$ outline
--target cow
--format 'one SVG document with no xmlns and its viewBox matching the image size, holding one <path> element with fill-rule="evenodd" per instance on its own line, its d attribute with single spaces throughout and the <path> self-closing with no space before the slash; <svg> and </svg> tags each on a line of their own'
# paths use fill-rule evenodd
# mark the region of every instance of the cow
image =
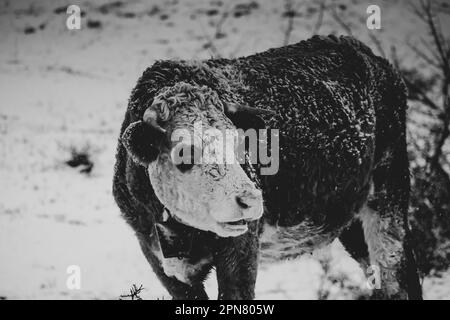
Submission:
<svg viewBox="0 0 450 320">
<path fill-rule="evenodd" d="M 381 286 L 373 292 L 374 298 L 393 299 L 421 299 L 421 290 L 416 267 L 407 215 L 410 183 L 405 132 L 407 93 L 401 77 L 388 61 L 375 55 L 366 45 L 351 37 L 313 36 L 298 43 L 235 59 L 212 59 L 201 61 L 158 61 L 145 70 L 132 92 L 120 133 L 113 184 L 114 197 L 124 217 L 135 233 L 145 256 L 159 280 L 174 299 L 208 299 L 203 283 L 211 270 L 216 269 L 219 299 L 254 299 L 258 262 L 263 259 L 292 259 L 326 245 L 338 238 L 352 257 L 364 267 L 370 266 L 379 271 Z M 250 151 L 245 148 L 244 158 L 233 163 L 217 162 L 199 163 L 195 161 L 178 163 L 175 159 L 181 145 L 204 157 L 206 151 L 200 147 L 211 142 L 205 136 L 189 144 L 171 138 L 179 129 L 192 133 L 196 122 L 206 129 L 227 130 L 278 130 L 278 145 L 279 165 L 275 174 L 260 174 L 265 166 L 250 159 Z"/>
</svg>

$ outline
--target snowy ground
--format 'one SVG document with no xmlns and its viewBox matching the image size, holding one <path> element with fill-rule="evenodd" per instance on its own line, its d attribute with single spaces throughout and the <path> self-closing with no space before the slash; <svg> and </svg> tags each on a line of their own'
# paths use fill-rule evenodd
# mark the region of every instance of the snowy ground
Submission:
<svg viewBox="0 0 450 320">
<path fill-rule="evenodd" d="M 25 299 L 116 299 L 134 284 L 143 284 L 142 298 L 167 299 L 168 295 L 155 278 L 141 252 L 132 231 L 121 218 L 111 194 L 111 183 L 117 137 L 129 94 L 139 75 L 157 59 L 178 58 L 207 58 L 218 53 L 225 57 L 245 55 L 282 45 L 287 20 L 281 18 L 284 2 L 264 0 L 254 3 L 245 0 L 224 2 L 218 1 L 131 1 L 101 7 L 106 1 L 82 1 L 77 3 L 85 13 L 80 31 L 68 31 L 65 26 L 67 1 L 1 1 L 0 10 L 0 297 Z M 352 294 L 327 280 L 317 257 L 305 257 L 298 261 L 288 261 L 261 267 L 256 290 L 258 299 L 317 299 L 325 289 L 331 299 L 354 298 Z M 410 59 L 405 43 L 421 32 L 421 24 L 406 14 L 398 2 L 370 1 L 381 4 L 384 29 L 377 34 L 383 45 L 396 44 L 402 57 Z M 345 284 L 364 288 L 364 275 L 336 242 L 331 249 L 331 274 L 345 274 Z M 303 15 L 296 18 L 290 42 L 295 42 L 309 37 L 317 21 L 317 6 L 306 3 L 297 5 Z M 365 16 L 366 2 L 342 1 L 347 5 L 341 14 L 351 22 L 357 36 L 367 40 L 368 31 L 360 17 Z M 70 157 L 71 148 L 88 149 L 93 158 L 94 168 L 88 176 L 64 164 Z M 442 278 L 427 278 L 424 285 L 426 298 L 450 299 L 450 273 Z M 68 290 L 66 268 L 71 265 L 78 265 L 82 271 L 81 290 Z M 320 33 L 343 32 L 336 24 L 326 16 Z M 217 296 L 213 274 L 206 284 L 211 297 Z M 234 10 L 220 27 L 224 11 Z"/>
</svg>

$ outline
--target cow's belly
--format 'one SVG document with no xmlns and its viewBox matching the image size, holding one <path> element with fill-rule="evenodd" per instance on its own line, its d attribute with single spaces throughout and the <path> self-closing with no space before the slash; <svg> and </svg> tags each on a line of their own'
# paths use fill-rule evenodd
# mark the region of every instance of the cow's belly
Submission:
<svg viewBox="0 0 450 320">
<path fill-rule="evenodd" d="M 276 227 L 269 224 L 265 223 L 263 232 L 260 238 L 261 249 L 260 254 L 260 261 L 263 263 L 269 263 L 297 258 L 304 254 L 311 254 L 314 250 L 327 245 L 333 241 L 338 235 L 338 230 L 324 232 L 323 227 L 319 226 L 315 226 L 305 221 L 298 225 L 291 227 Z"/>
</svg>

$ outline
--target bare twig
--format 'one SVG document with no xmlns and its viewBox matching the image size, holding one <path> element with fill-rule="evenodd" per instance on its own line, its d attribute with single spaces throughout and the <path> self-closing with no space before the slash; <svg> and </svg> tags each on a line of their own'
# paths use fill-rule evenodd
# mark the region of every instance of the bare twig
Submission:
<svg viewBox="0 0 450 320">
<path fill-rule="evenodd" d="M 291 34 L 294 28 L 294 23 L 295 13 L 296 15 L 294 8 L 293 0 L 285 0 L 285 10 L 284 14 L 287 18 L 288 20 L 286 29 L 284 33 L 284 38 L 283 45 L 285 46 L 289 44 L 290 40 Z"/>
<path fill-rule="evenodd" d="M 440 22 L 432 7 L 431 0 L 420 0 L 418 5 L 413 5 L 412 8 L 417 17 L 426 23 L 432 39 L 435 51 L 431 51 L 432 58 L 416 48 L 412 47 L 416 54 L 426 62 L 432 66 L 437 67 L 442 73 L 442 108 L 433 102 L 417 87 L 417 92 L 422 93 L 421 100 L 431 108 L 440 110 L 439 118 L 440 122 L 435 141 L 435 145 L 431 156 L 429 159 L 430 169 L 443 172 L 440 162 L 443 152 L 443 148 L 450 135 L 450 105 L 449 101 L 450 97 L 449 89 L 450 83 L 450 53 L 449 44 L 443 35 Z M 427 48 L 427 43 L 423 41 L 422 44 Z"/>
<path fill-rule="evenodd" d="M 205 39 L 205 43 L 203 44 L 203 48 L 209 50 L 211 55 L 215 58 L 220 58 L 221 54 L 216 44 L 217 40 L 218 40 L 224 37 L 223 26 L 229 17 L 232 12 L 229 5 L 223 10 L 218 21 L 213 24 L 214 32 L 212 36 L 210 36 L 203 30 L 203 38 Z M 200 29 L 204 30 L 203 28 Z"/>
<path fill-rule="evenodd" d="M 448 76 L 449 71 L 448 60 L 450 53 L 447 42 L 442 33 L 440 25 L 436 16 L 432 8 L 431 1 L 427 0 L 420 0 L 420 8 L 415 10 L 418 17 L 424 21 L 427 25 L 431 34 L 433 41 L 433 43 L 437 50 L 439 61 L 439 63 L 444 70 L 444 71 Z"/>
<path fill-rule="evenodd" d="M 217 39 L 221 38 L 223 35 L 222 27 L 230 15 L 230 11 L 229 10 L 225 10 L 222 14 L 220 18 L 216 24 L 216 29 L 214 34 L 214 38 Z"/>
<path fill-rule="evenodd" d="M 377 49 L 377 50 L 379 53 L 383 58 L 387 58 L 386 52 L 384 50 L 382 45 L 380 41 L 373 33 L 369 32 L 368 31 L 368 35 L 370 39 L 374 44 Z"/>
<path fill-rule="evenodd" d="M 391 53 L 391 60 L 394 66 L 397 70 L 400 70 L 400 65 L 399 61 L 396 47 L 393 44 L 390 49 Z"/>
<path fill-rule="evenodd" d="M 408 47 L 419 57 L 421 58 L 430 65 L 438 69 L 440 68 L 439 64 L 434 60 L 430 57 L 424 52 L 416 46 L 409 43 L 407 43 Z"/>
<path fill-rule="evenodd" d="M 211 57 L 216 58 L 220 58 L 221 56 L 220 52 L 216 45 L 214 40 L 206 34 L 204 32 L 203 37 L 205 39 L 205 43 L 203 45 L 203 49 L 205 49 L 209 50 Z"/>
<path fill-rule="evenodd" d="M 324 14 L 326 6 L 326 0 L 321 0 L 323 1 L 320 1 L 318 17 L 312 33 L 314 35 L 318 34 L 319 31 L 322 26 L 323 22 Z"/>
<path fill-rule="evenodd" d="M 352 32 L 351 27 L 343 20 L 341 18 L 338 12 L 337 11 L 337 7 L 334 3 L 334 5 L 330 6 L 331 10 L 331 15 L 334 20 L 342 27 L 347 34 L 351 36 L 353 35 Z"/>
<path fill-rule="evenodd" d="M 142 299 L 139 295 L 144 288 L 141 284 L 138 288 L 134 283 L 130 289 L 130 293 L 128 294 L 121 295 L 120 298 L 129 298 L 132 300 L 142 300 Z"/>
<path fill-rule="evenodd" d="M 421 37 L 420 40 L 420 42 L 424 49 L 428 51 L 428 52 L 435 61 L 435 65 L 436 63 L 441 69 L 441 67 L 439 64 L 440 57 L 438 52 L 434 49 L 432 44 L 429 43 L 429 41 L 427 41 Z"/>
<path fill-rule="evenodd" d="M 408 87 L 413 89 L 418 95 L 419 97 L 418 101 L 419 101 L 425 104 L 429 107 L 434 110 L 440 111 L 441 107 L 439 106 L 430 98 L 428 96 L 422 89 L 417 86 L 412 82 L 409 79 L 405 78 L 404 80 Z"/>
</svg>

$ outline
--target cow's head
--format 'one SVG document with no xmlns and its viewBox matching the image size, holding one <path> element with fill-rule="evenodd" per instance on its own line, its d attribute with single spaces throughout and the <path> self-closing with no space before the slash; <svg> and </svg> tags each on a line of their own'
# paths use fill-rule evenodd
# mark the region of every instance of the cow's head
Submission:
<svg viewBox="0 0 450 320">
<path fill-rule="evenodd" d="M 247 232 L 247 222 L 260 218 L 263 212 L 263 200 L 261 192 L 247 175 L 237 160 L 231 165 L 229 157 L 238 157 L 228 147 L 230 133 L 238 127 L 245 129 L 261 126 L 261 119 L 256 115 L 260 110 L 222 102 L 215 91 L 205 86 L 200 87 L 181 82 L 173 86 L 162 89 L 145 112 L 142 120 L 131 124 L 124 133 L 122 140 L 127 150 L 138 163 L 147 166 L 151 184 L 161 203 L 169 209 L 170 213 L 183 223 L 202 230 L 211 231 L 222 237 L 237 236 Z M 225 143 L 226 152 L 217 152 L 217 148 L 211 148 L 218 137 L 204 132 L 225 132 L 226 129 L 228 133 Z M 201 134 L 198 130 L 201 125 Z M 208 161 L 202 160 L 208 157 Z M 187 139 L 186 135 L 192 138 Z"/>
</svg>

